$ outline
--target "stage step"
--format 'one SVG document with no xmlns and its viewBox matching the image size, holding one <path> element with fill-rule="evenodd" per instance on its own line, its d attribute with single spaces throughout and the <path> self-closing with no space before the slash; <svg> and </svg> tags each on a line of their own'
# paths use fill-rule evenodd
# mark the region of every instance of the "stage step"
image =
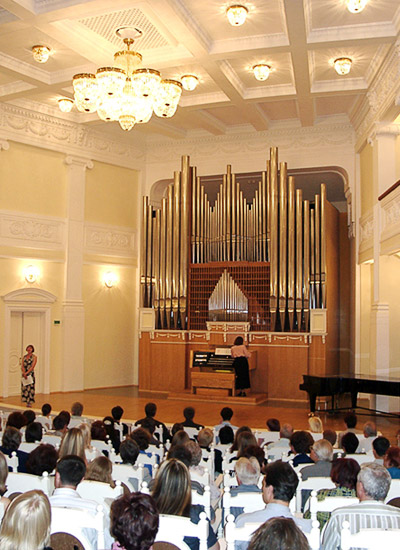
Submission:
<svg viewBox="0 0 400 550">
<path fill-rule="evenodd" d="M 248 405 L 258 405 L 267 401 L 267 394 L 263 393 L 247 393 L 247 397 L 213 395 L 211 391 L 206 395 L 194 394 L 189 391 L 185 392 L 168 392 L 168 399 L 176 400 L 204 402 L 218 402 L 223 404 Z"/>
</svg>

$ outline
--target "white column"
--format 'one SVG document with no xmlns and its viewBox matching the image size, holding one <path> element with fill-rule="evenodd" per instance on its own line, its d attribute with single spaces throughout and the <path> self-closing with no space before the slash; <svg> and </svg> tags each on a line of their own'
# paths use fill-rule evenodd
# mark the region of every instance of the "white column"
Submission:
<svg viewBox="0 0 400 550">
<path fill-rule="evenodd" d="M 62 391 L 84 390 L 84 307 L 82 299 L 83 257 L 84 233 L 85 176 L 86 168 L 93 168 L 93 163 L 88 159 L 77 157 L 67 156 L 65 162 L 67 166 L 67 216 L 68 222 L 66 252 L 65 281 L 65 291 L 63 305 L 63 360 Z"/>
<path fill-rule="evenodd" d="M 381 214 L 381 209 L 378 197 L 396 181 L 396 140 L 398 133 L 398 129 L 391 126 L 381 127 L 377 127 L 373 144 L 374 164 L 374 205 L 373 209 L 374 219 L 373 254 L 374 263 L 373 268 L 373 301 L 371 310 L 370 367 L 371 374 L 380 377 L 388 377 L 390 369 L 389 304 L 382 301 L 382 286 L 384 282 L 382 263 L 380 257 L 380 238 L 382 229 Z M 381 410 L 389 411 L 389 398 L 384 396 L 376 396 L 376 407 Z"/>
</svg>

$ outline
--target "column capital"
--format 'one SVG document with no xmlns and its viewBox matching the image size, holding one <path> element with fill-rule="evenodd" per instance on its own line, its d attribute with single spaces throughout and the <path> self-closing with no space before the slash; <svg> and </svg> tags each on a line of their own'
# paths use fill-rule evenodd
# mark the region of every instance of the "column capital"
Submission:
<svg viewBox="0 0 400 550">
<path fill-rule="evenodd" d="M 375 123 L 374 128 L 367 140 L 369 144 L 373 146 L 373 141 L 382 136 L 391 136 L 395 139 L 400 133 L 400 124 L 394 124 Z"/>
<path fill-rule="evenodd" d="M 388 303 L 378 302 L 374 302 L 371 306 L 371 312 L 374 313 L 385 313 L 389 312 L 389 305 Z"/>
<path fill-rule="evenodd" d="M 69 166 L 79 166 L 83 168 L 84 169 L 92 169 L 94 165 L 92 161 L 92 160 L 82 157 L 81 157 L 69 155 L 65 157 L 65 164 Z"/>
</svg>

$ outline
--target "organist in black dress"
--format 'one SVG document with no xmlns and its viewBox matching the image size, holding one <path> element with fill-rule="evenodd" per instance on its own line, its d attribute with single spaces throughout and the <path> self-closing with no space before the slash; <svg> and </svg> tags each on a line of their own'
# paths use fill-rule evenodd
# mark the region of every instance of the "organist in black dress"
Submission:
<svg viewBox="0 0 400 550">
<path fill-rule="evenodd" d="M 248 359 L 251 355 L 247 348 L 244 344 L 244 339 L 239 335 L 235 340 L 233 345 L 231 349 L 231 355 L 234 360 L 233 366 L 235 370 L 236 379 L 235 380 L 235 386 L 237 390 L 239 390 L 238 396 L 246 396 L 246 394 L 243 390 L 250 388 L 250 384 L 249 369 Z"/>
</svg>

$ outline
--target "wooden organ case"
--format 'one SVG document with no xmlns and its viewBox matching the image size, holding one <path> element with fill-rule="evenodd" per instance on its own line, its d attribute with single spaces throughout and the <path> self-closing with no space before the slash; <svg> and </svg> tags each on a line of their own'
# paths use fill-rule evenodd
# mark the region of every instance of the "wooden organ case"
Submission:
<svg viewBox="0 0 400 550">
<path fill-rule="evenodd" d="M 246 198 L 229 165 L 220 185 L 215 202 L 211 205 L 195 167 L 190 166 L 189 157 L 182 157 L 181 171 L 174 173 L 174 181 L 168 187 L 160 208 L 153 208 L 144 196 L 141 250 L 141 313 L 151 311 L 154 319 L 151 327 L 140 322 L 139 358 L 139 389 L 142 394 L 157 393 L 166 394 L 190 391 L 192 371 L 190 356 L 195 351 L 214 352 L 216 348 L 231 346 L 236 336 L 242 335 L 250 349 L 257 354 L 257 367 L 251 372 L 252 392 L 268 395 L 270 401 L 307 401 L 298 387 L 304 374 L 324 375 L 337 373 L 339 360 L 338 317 L 339 299 L 339 212 L 327 201 L 324 183 L 312 203 L 302 198 L 302 191 L 295 188 L 294 178 L 287 175 L 286 162 L 278 163 L 278 148 L 271 148 L 270 156 L 251 202 Z M 310 318 L 315 313 L 322 314 L 326 322 L 310 333 Z"/>
</svg>

